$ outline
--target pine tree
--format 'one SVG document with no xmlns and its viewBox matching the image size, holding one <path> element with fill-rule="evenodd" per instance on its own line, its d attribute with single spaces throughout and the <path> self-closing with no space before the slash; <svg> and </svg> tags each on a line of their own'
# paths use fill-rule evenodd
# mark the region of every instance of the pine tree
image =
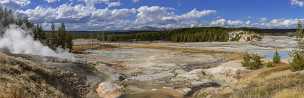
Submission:
<svg viewBox="0 0 304 98">
<path fill-rule="evenodd" d="M 273 63 L 277 64 L 281 62 L 281 58 L 279 53 L 277 49 L 276 49 L 274 54 L 273 57 Z"/>
<path fill-rule="evenodd" d="M 297 39 L 299 40 L 303 38 L 304 37 L 303 26 L 302 22 L 300 21 L 298 21 L 297 29 L 296 34 Z"/>
<path fill-rule="evenodd" d="M 65 34 L 66 36 L 65 31 L 65 24 L 63 23 L 61 23 L 61 25 L 58 30 L 58 40 L 59 44 L 58 42 L 59 47 L 64 48 L 66 48 L 65 39 Z"/>
<path fill-rule="evenodd" d="M 289 55 L 290 55 L 291 59 L 290 63 L 289 63 L 292 70 L 295 71 L 304 70 L 304 49 L 303 45 L 304 47 L 303 39 L 304 35 L 303 37 L 303 31 L 302 24 L 299 20 L 299 24 L 298 25 L 296 34 L 298 47 L 292 51 Z"/>
</svg>

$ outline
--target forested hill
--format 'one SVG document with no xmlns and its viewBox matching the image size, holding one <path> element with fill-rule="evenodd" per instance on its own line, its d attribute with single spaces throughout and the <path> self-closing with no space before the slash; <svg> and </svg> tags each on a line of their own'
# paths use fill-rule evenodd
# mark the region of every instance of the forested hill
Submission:
<svg viewBox="0 0 304 98">
<path fill-rule="evenodd" d="M 169 30 L 161 31 L 137 31 L 115 32 L 109 32 L 96 31 L 92 32 L 88 31 L 82 31 L 84 32 L 79 31 L 75 32 L 71 31 L 69 32 L 73 34 L 74 39 L 81 38 L 96 38 L 103 41 L 132 41 L 136 40 L 137 41 L 150 41 L 161 40 L 165 41 L 184 42 L 194 42 L 215 41 L 227 41 L 228 39 L 228 32 L 235 31 L 247 31 L 257 33 L 261 35 L 271 35 L 284 36 L 288 36 L 293 32 L 295 32 L 295 29 L 270 29 L 248 28 L 233 28 L 211 27 L 198 27 L 196 28 L 185 28 Z"/>
<path fill-rule="evenodd" d="M 129 30 L 113 31 L 67 31 L 67 32 L 75 34 L 85 34 L 90 35 L 99 33 L 112 34 L 132 34 L 139 33 L 156 32 L 160 32 L 177 31 L 189 30 L 196 29 L 212 29 L 210 28 L 219 29 L 229 29 L 233 31 L 233 30 L 237 30 L 252 31 L 257 32 L 255 33 L 274 35 L 286 35 L 288 33 L 293 33 L 297 30 L 295 29 L 269 29 L 253 28 L 230 28 L 214 27 L 199 27 L 195 28 L 183 28 L 167 30 L 161 30 L 163 31 L 155 30 Z M 45 31 L 48 32 L 52 32 L 50 31 Z"/>
<path fill-rule="evenodd" d="M 88 33 L 90 32 L 84 33 L 73 33 L 73 38 L 77 39 L 78 38 L 96 38 L 100 40 L 109 41 L 129 41 L 133 40 L 140 41 L 157 41 L 155 40 L 172 41 L 180 42 L 189 41 L 227 41 L 228 39 L 228 33 L 224 33 L 230 29 L 220 28 L 182 28 L 184 29 L 179 29 L 163 31 L 152 31 L 132 32 L 106 32 Z M 205 39 L 200 38 L 203 36 L 207 38 Z M 217 36 L 215 37 L 210 37 L 212 36 Z"/>
</svg>

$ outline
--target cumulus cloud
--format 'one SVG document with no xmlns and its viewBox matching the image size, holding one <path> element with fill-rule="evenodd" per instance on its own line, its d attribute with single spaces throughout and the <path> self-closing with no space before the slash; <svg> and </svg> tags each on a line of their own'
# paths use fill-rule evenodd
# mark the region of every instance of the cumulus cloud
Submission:
<svg viewBox="0 0 304 98">
<path fill-rule="evenodd" d="M 17 8 L 28 5 L 31 3 L 31 0 L 0 0 L 0 5 L 3 5 L 10 8 Z"/>
<path fill-rule="evenodd" d="M 225 26 L 226 22 L 226 19 L 220 18 L 222 19 L 218 19 L 210 22 L 210 25 L 213 26 Z"/>
<path fill-rule="evenodd" d="M 84 2 L 87 6 L 94 7 L 95 7 L 96 4 L 105 4 L 109 7 L 114 7 L 122 5 L 120 4 L 122 3 L 118 0 L 77 0 L 80 2 Z"/>
<path fill-rule="evenodd" d="M 154 26 L 157 25 L 161 27 L 168 28 L 180 27 L 193 26 L 197 25 L 196 26 L 200 25 L 200 20 L 202 17 L 210 15 L 216 13 L 216 11 L 214 10 L 202 10 L 200 11 L 196 9 L 194 9 L 188 12 L 181 15 L 177 15 L 174 11 L 176 9 L 172 8 L 156 6 L 143 6 L 137 9 L 138 12 L 136 20 L 136 23 L 141 24 L 150 24 L 150 26 Z"/>
<path fill-rule="evenodd" d="M 59 23 L 62 22 L 69 23 L 66 25 L 72 29 L 77 29 L 82 28 L 80 29 L 97 30 L 97 29 L 104 30 L 110 30 L 111 28 L 114 30 L 121 30 L 138 28 L 146 26 L 150 26 L 162 28 L 167 28 L 186 27 L 197 26 L 201 25 L 200 19 L 205 16 L 208 16 L 217 12 L 214 10 L 200 10 L 194 9 L 188 12 L 179 15 L 175 13 L 175 9 L 173 8 L 157 6 L 144 6 L 137 8 L 119 8 L 121 9 L 103 8 L 99 9 L 95 7 L 89 6 L 85 4 L 79 4 L 75 5 L 69 4 L 62 4 L 56 8 L 46 7 L 41 7 L 39 6 L 33 9 L 19 10 L 16 12 L 27 15 L 31 21 L 38 23 L 51 23 L 55 22 Z M 73 26 L 68 26 L 70 25 L 75 25 Z"/>
<path fill-rule="evenodd" d="M 291 4 L 294 5 L 298 6 L 303 7 L 304 3 L 304 0 L 291 0 Z"/>
<path fill-rule="evenodd" d="M 119 2 L 111 2 L 107 4 L 109 8 L 110 7 L 116 7 L 121 5 L 121 3 Z"/>
<path fill-rule="evenodd" d="M 49 3 L 54 3 L 59 1 L 61 0 L 45 0 Z"/>
<path fill-rule="evenodd" d="M 32 2 L 29 0 L 1 0 L 0 3 L 1 4 L 8 4 L 13 3 L 18 5 L 23 6 L 30 4 Z"/>
<path fill-rule="evenodd" d="M 91 14 L 90 12 L 91 10 L 95 10 L 95 8 L 86 7 L 82 5 L 78 5 L 72 6 L 67 4 L 63 4 L 56 8 L 47 8 L 41 7 L 39 6 L 34 9 L 20 10 L 18 12 L 25 15 L 29 16 L 29 20 L 36 22 L 83 22 L 85 18 Z"/>
<path fill-rule="evenodd" d="M 247 20 L 248 21 L 236 20 L 232 20 L 221 18 L 222 19 L 218 19 L 210 22 L 210 25 L 213 26 L 221 26 L 236 27 L 246 26 L 250 25 L 251 21 Z"/>
<path fill-rule="evenodd" d="M 57 22 L 76 23 L 80 23 L 91 21 L 108 21 L 120 19 L 124 19 L 128 17 L 130 15 L 137 12 L 136 11 L 135 9 L 107 9 L 109 8 L 101 9 L 97 9 L 93 7 L 90 7 L 79 4 L 77 5 L 63 4 L 56 8 L 51 8 L 37 7 L 34 9 L 28 9 L 23 11 L 23 10 L 18 11 L 18 12 L 26 15 L 29 16 L 29 20 L 40 23 L 43 22 Z"/>
<path fill-rule="evenodd" d="M 140 0 L 131 0 L 135 3 L 140 2 Z"/>
<path fill-rule="evenodd" d="M 273 19 L 269 21 L 268 24 L 265 24 L 269 26 L 280 27 L 284 27 L 288 28 L 296 25 L 299 21 L 303 21 L 303 19 Z"/>
<path fill-rule="evenodd" d="M 174 14 L 169 12 L 172 12 L 169 10 L 174 10 L 171 8 L 156 6 L 148 7 L 150 6 L 143 6 L 137 9 L 138 12 L 137 17 L 137 18 L 136 22 L 143 23 L 155 22 L 159 22 L 163 20 L 164 17 L 171 16 Z"/>
<path fill-rule="evenodd" d="M 250 27 L 267 28 L 292 28 L 296 27 L 296 26 L 299 21 L 303 21 L 304 19 L 275 19 L 259 18 L 258 21 L 246 20 L 231 20 L 222 18 L 220 19 L 219 19 L 211 21 L 209 25 L 211 26 L 215 26 L 232 27 Z"/>
</svg>

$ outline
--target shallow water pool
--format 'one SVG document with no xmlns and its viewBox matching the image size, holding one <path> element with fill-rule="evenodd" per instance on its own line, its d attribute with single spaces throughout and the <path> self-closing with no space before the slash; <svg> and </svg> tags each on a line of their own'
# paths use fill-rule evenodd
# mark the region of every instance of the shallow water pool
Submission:
<svg viewBox="0 0 304 98">
<path fill-rule="evenodd" d="M 277 51 L 279 52 L 281 59 L 288 59 L 289 57 L 289 55 L 290 51 L 288 50 L 281 50 Z M 275 52 L 276 51 L 268 51 L 270 52 L 266 52 L 264 56 L 266 59 L 272 59 Z"/>
</svg>

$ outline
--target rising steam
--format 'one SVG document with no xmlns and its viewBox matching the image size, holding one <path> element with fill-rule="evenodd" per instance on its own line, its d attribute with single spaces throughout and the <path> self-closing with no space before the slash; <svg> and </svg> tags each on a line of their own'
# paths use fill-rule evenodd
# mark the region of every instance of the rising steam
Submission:
<svg viewBox="0 0 304 98">
<path fill-rule="evenodd" d="M 73 55 L 62 49 L 58 48 L 57 51 L 54 51 L 48 47 L 43 45 L 40 41 L 38 41 L 34 40 L 34 39 L 30 32 L 28 32 L 19 27 L 15 25 L 10 25 L 9 28 L 6 29 L 4 33 L 0 38 L 0 49 L 4 49 L 7 50 L 12 53 L 17 54 L 27 54 L 45 56 L 56 57 L 66 59 L 74 59 Z"/>
</svg>

